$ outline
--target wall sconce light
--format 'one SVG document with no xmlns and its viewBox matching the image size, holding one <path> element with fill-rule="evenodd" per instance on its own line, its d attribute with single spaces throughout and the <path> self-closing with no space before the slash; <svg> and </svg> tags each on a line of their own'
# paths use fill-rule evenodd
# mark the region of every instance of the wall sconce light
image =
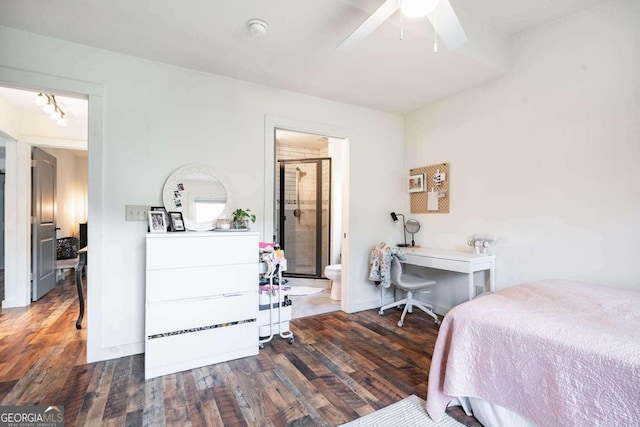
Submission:
<svg viewBox="0 0 640 427">
<path fill-rule="evenodd" d="M 50 94 L 38 93 L 34 101 L 35 104 L 43 107 L 42 109 L 45 114 L 50 114 L 50 119 L 56 120 L 56 124 L 59 126 L 66 126 L 65 115 L 64 111 L 60 107 L 57 102 L 54 95 Z"/>
<path fill-rule="evenodd" d="M 408 247 L 409 245 L 407 244 L 406 237 L 405 218 L 403 214 L 396 214 L 395 212 L 391 212 L 391 217 L 393 221 L 394 222 L 398 222 L 398 216 L 402 216 L 403 222 L 403 229 L 404 243 L 398 244 L 396 245 L 399 247 Z"/>
</svg>

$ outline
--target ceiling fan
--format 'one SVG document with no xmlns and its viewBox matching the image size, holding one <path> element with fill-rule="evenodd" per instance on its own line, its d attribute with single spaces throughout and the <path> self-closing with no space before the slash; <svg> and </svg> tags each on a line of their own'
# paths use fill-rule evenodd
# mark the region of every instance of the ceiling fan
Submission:
<svg viewBox="0 0 640 427">
<path fill-rule="evenodd" d="M 346 51 L 351 49 L 359 43 L 397 11 L 401 9 L 401 14 L 407 17 L 427 17 L 433 26 L 437 34 L 449 49 L 454 49 L 466 43 L 468 40 L 456 14 L 448 0 L 387 0 L 374 12 L 335 49 L 341 51 Z M 434 41 L 434 50 L 437 51 L 437 36 Z M 402 40 L 402 15 L 401 18 L 401 33 L 400 37 Z"/>
</svg>

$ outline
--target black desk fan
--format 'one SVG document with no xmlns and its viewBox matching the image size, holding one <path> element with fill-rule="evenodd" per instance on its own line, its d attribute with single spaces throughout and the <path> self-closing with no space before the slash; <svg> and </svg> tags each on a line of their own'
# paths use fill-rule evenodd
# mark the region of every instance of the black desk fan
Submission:
<svg viewBox="0 0 640 427">
<path fill-rule="evenodd" d="M 411 246 L 415 246 L 414 235 L 419 231 L 421 227 L 420 223 L 416 220 L 415 219 L 411 219 L 405 222 L 405 230 L 409 233 L 411 234 Z"/>
</svg>

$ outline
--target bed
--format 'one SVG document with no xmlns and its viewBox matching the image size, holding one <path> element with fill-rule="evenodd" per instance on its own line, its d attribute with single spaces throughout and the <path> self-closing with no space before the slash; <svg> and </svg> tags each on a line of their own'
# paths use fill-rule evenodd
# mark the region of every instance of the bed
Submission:
<svg viewBox="0 0 640 427">
<path fill-rule="evenodd" d="M 428 385 L 427 412 L 437 422 L 452 401 L 459 400 L 468 411 L 470 405 L 477 419 L 487 426 L 507 425 L 570 426 L 640 426 L 640 291 L 558 280 L 547 280 L 520 285 L 482 296 L 453 308 L 445 317 L 440 328 L 432 359 Z"/>
</svg>

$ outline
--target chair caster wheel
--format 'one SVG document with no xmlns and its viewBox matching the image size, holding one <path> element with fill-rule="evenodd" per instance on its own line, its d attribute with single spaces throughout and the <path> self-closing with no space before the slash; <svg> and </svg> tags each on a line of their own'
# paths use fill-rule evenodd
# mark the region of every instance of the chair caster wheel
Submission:
<svg viewBox="0 0 640 427">
<path fill-rule="evenodd" d="M 381 310 L 379 310 L 378 313 L 381 317 L 382 316 L 384 315 L 384 312 Z"/>
<path fill-rule="evenodd" d="M 295 340 L 294 341 L 294 337 L 290 337 L 288 340 L 289 344 L 291 345 L 293 344 Z"/>
<path fill-rule="evenodd" d="M 397 323 L 398 327 L 402 327 L 403 325 L 403 323 L 404 322 L 400 321 Z"/>
<path fill-rule="evenodd" d="M 259 349 L 263 349 L 265 348 L 264 343 L 260 343 L 259 345 Z"/>
</svg>

